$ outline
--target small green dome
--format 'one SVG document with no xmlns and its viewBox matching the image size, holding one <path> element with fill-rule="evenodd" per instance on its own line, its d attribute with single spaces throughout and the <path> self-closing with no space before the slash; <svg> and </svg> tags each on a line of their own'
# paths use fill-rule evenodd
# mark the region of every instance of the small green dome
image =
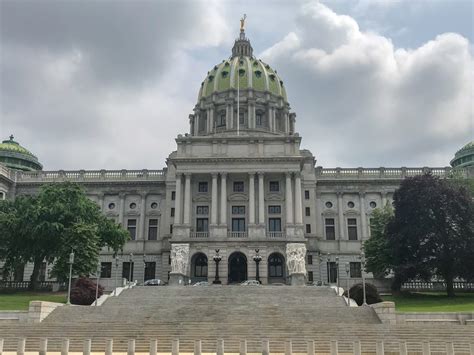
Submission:
<svg viewBox="0 0 474 355">
<path fill-rule="evenodd" d="M 4 140 L 0 145 L 0 163 L 10 168 L 19 170 L 28 171 L 42 170 L 42 166 L 35 155 L 15 141 L 13 135 L 11 135 L 8 140 Z"/>
<path fill-rule="evenodd" d="M 466 144 L 466 145 L 456 152 L 455 156 L 451 161 L 451 166 L 454 167 L 458 167 L 462 168 L 463 167 L 474 166 L 474 141 L 472 141 Z"/>
<path fill-rule="evenodd" d="M 216 65 L 209 71 L 199 90 L 198 100 L 211 96 L 212 94 L 226 91 L 230 89 L 239 90 L 253 89 L 257 91 L 268 92 L 276 96 L 282 97 L 286 103 L 287 99 L 286 90 L 283 82 L 275 70 L 261 60 L 255 58 L 250 56 L 235 56 Z"/>
</svg>

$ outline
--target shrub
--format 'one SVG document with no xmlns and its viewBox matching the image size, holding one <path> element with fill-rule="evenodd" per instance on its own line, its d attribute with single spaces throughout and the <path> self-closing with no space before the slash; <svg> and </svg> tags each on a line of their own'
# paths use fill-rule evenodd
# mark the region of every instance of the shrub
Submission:
<svg viewBox="0 0 474 355">
<path fill-rule="evenodd" d="M 71 303 L 79 305 L 91 305 L 95 301 L 96 293 L 96 286 L 97 284 L 93 281 L 87 278 L 81 277 L 75 281 L 72 287 L 71 292 Z M 104 290 L 102 286 L 99 283 L 98 298 L 102 295 Z"/>
<path fill-rule="evenodd" d="M 366 291 L 366 298 L 367 304 L 371 304 L 375 303 L 382 302 L 382 300 L 378 292 L 376 287 L 372 284 L 368 283 L 365 283 Z M 353 298 L 360 307 L 363 303 L 363 283 L 357 283 L 350 288 L 350 296 L 352 300 Z M 347 289 L 344 294 L 347 298 Z"/>
</svg>

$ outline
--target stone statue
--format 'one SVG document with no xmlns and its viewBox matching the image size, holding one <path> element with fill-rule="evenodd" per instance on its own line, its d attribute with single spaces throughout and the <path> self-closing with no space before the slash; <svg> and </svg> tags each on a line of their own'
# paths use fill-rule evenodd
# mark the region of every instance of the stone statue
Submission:
<svg viewBox="0 0 474 355">
<path fill-rule="evenodd" d="M 286 247 L 286 254 L 287 266 L 289 275 L 296 274 L 306 274 L 305 262 L 306 248 L 305 243 L 288 243 Z"/>
<path fill-rule="evenodd" d="M 244 31 L 244 27 L 246 18 L 246 14 L 244 14 L 244 15 L 240 20 L 241 25 L 240 26 L 240 30 L 243 31 Z"/>
<path fill-rule="evenodd" d="M 189 244 L 172 244 L 171 255 L 171 273 L 175 273 L 179 274 L 186 275 L 186 273 L 189 257 Z"/>
</svg>

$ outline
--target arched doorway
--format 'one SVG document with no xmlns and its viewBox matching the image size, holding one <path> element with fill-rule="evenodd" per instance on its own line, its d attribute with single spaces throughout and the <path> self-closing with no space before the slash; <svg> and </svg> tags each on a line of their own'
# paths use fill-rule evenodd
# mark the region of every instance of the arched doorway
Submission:
<svg viewBox="0 0 474 355">
<path fill-rule="evenodd" d="M 285 260 L 283 256 L 279 253 L 271 253 L 268 258 L 268 283 L 285 283 Z"/>
<path fill-rule="evenodd" d="M 207 256 L 203 253 L 195 253 L 191 259 L 191 276 L 192 282 L 205 281 L 207 281 L 208 275 L 208 260 Z"/>
<path fill-rule="evenodd" d="M 228 262 L 228 283 L 238 283 L 247 280 L 247 258 L 243 253 L 239 252 L 235 252 L 230 255 Z"/>
</svg>

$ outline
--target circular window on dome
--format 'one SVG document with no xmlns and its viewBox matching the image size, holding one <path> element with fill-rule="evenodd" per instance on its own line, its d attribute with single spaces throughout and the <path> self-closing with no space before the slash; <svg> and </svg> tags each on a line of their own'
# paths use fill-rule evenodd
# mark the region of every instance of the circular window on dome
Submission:
<svg viewBox="0 0 474 355">
<path fill-rule="evenodd" d="M 239 76 L 244 76 L 245 72 L 245 70 L 243 69 L 239 69 Z"/>
<path fill-rule="evenodd" d="M 350 201 L 347 203 L 347 206 L 352 209 L 352 208 L 356 207 L 355 206 L 354 202 Z"/>
<path fill-rule="evenodd" d="M 228 66 L 230 65 L 229 62 L 224 62 L 226 63 L 223 65 Z"/>
<path fill-rule="evenodd" d="M 214 77 L 213 75 L 209 75 L 208 79 L 209 77 L 209 81 L 212 81 Z"/>
<path fill-rule="evenodd" d="M 156 202 L 152 202 L 151 204 L 151 208 L 153 209 L 157 209 L 158 205 Z"/>
<path fill-rule="evenodd" d="M 333 203 L 329 201 L 328 200 L 325 204 L 326 208 L 330 209 L 331 208 L 333 207 Z"/>
<path fill-rule="evenodd" d="M 253 63 L 253 67 L 254 65 L 255 67 L 258 66 L 258 62 L 256 61 L 254 61 Z"/>
<path fill-rule="evenodd" d="M 255 73 L 256 77 L 259 78 L 261 77 L 262 73 L 260 70 L 256 70 Z"/>
<path fill-rule="evenodd" d="M 276 80 L 275 79 L 275 75 L 274 74 L 270 74 L 269 76 L 272 81 Z"/>
<path fill-rule="evenodd" d="M 129 205 L 130 209 L 135 209 L 137 207 L 136 203 L 132 203 Z"/>
<path fill-rule="evenodd" d="M 108 207 L 111 211 L 112 210 L 115 208 L 115 203 L 109 203 Z"/>
<path fill-rule="evenodd" d="M 243 59 L 242 61 L 241 59 L 239 62 L 240 65 L 243 65 L 244 63 Z"/>
<path fill-rule="evenodd" d="M 222 73 L 222 77 L 225 78 L 228 76 L 228 72 L 227 71 L 223 71 Z"/>
<path fill-rule="evenodd" d="M 376 208 L 377 207 L 377 203 L 375 201 L 371 201 L 369 204 L 370 207 L 372 208 Z"/>
</svg>

